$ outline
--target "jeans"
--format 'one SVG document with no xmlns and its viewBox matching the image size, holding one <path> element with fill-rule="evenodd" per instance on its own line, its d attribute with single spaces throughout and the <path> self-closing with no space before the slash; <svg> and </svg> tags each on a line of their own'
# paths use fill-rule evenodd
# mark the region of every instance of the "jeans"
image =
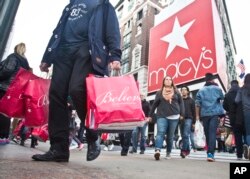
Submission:
<svg viewBox="0 0 250 179">
<path fill-rule="evenodd" d="M 195 132 L 191 131 L 190 136 L 191 145 L 193 150 L 197 150 L 196 149 L 194 142 L 194 133 Z"/>
<path fill-rule="evenodd" d="M 137 151 L 138 141 L 138 134 L 140 134 L 140 149 L 141 151 L 145 151 L 145 142 L 146 140 L 145 133 L 147 125 L 146 123 L 143 127 L 137 127 L 133 130 L 132 135 L 132 142 L 133 146 L 132 151 L 135 152 Z"/>
<path fill-rule="evenodd" d="M 156 143 L 155 150 L 159 150 L 160 151 L 163 145 L 163 141 L 165 138 L 165 134 L 167 134 L 167 153 L 171 153 L 172 148 L 173 144 L 173 140 L 175 131 L 179 121 L 179 119 L 174 119 L 176 120 L 165 118 L 158 118 L 157 121 L 157 130 Z"/>
<path fill-rule="evenodd" d="M 182 150 L 185 150 L 190 151 L 190 144 L 189 140 L 191 132 L 192 123 L 192 119 L 185 119 L 183 122 L 183 126 L 182 141 L 183 143 Z"/>
<path fill-rule="evenodd" d="M 202 117 L 201 119 L 203 123 L 206 140 L 207 146 L 208 147 L 207 152 L 208 153 L 214 154 L 216 145 L 216 132 L 219 122 L 217 114 L 216 116 L 210 116 Z"/>
<path fill-rule="evenodd" d="M 244 111 L 244 121 L 245 125 L 246 139 L 246 143 L 249 147 L 250 145 L 250 112 L 248 111 Z"/>
</svg>

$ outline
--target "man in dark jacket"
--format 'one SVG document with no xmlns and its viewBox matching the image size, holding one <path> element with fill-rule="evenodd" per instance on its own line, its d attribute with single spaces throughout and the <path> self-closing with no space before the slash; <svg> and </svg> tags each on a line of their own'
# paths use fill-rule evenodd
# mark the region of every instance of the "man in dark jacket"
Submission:
<svg viewBox="0 0 250 179">
<path fill-rule="evenodd" d="M 235 141 L 236 145 L 237 157 L 239 160 L 242 159 L 243 153 L 243 141 L 242 139 L 245 134 L 244 135 L 243 114 L 242 105 L 241 103 L 237 104 L 235 101 L 236 96 L 238 91 L 240 88 L 237 80 L 232 80 L 231 83 L 231 87 L 227 93 L 226 92 L 225 97 L 223 103 L 223 108 L 226 110 L 229 117 L 230 123 L 232 127 L 234 135 L 235 135 Z"/>
<path fill-rule="evenodd" d="M 49 135 L 51 147 L 47 153 L 43 154 L 37 154 L 31 157 L 38 161 L 59 161 L 68 162 L 69 158 L 69 120 L 67 114 L 67 96 L 71 96 L 78 115 L 84 125 L 85 117 L 87 112 L 86 77 L 91 73 L 99 75 L 107 75 L 109 64 L 112 70 L 120 70 L 120 60 L 121 56 L 120 43 L 120 33 L 118 21 L 114 7 L 110 4 L 108 0 L 72 0 L 65 8 L 58 24 L 49 42 L 40 66 L 40 71 L 47 71 L 53 62 L 53 72 L 49 95 L 50 106 L 49 104 Z M 101 150 L 100 143 L 97 132 L 86 129 L 86 137 L 88 145 L 87 157 L 87 161 L 91 161 L 95 159 L 99 156 Z"/>
<path fill-rule="evenodd" d="M 191 135 L 191 131 L 192 127 L 195 123 L 195 118 L 196 120 L 195 113 L 195 102 L 190 96 L 190 91 L 188 87 L 189 86 L 183 86 L 181 89 L 182 96 L 184 104 L 185 111 L 185 115 L 181 118 L 181 127 L 182 141 L 183 143 L 180 155 L 183 158 L 190 154 L 190 144 L 189 140 Z"/>
</svg>

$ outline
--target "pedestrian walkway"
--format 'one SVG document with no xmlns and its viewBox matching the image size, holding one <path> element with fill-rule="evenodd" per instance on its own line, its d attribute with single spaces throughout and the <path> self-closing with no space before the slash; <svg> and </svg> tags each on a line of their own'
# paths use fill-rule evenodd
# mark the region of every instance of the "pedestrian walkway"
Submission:
<svg viewBox="0 0 250 179">
<path fill-rule="evenodd" d="M 70 179 L 68 178 L 77 179 L 129 179 L 155 179 L 153 178 L 161 179 L 170 178 L 181 179 L 185 178 L 200 179 L 202 176 L 202 179 L 229 179 L 229 162 L 238 162 L 234 154 L 224 153 L 220 153 L 216 154 L 216 162 L 211 163 L 206 161 L 206 152 L 204 151 L 191 152 L 190 156 L 183 160 L 179 155 L 179 149 L 173 149 L 171 160 L 165 160 L 166 149 L 161 150 L 162 160 L 158 161 L 155 161 L 154 157 L 154 148 L 147 148 L 144 154 L 129 154 L 125 157 L 120 155 L 121 147 L 116 145 L 112 151 L 106 151 L 102 150 L 101 154 L 98 159 L 90 162 L 86 162 L 87 143 L 81 152 L 77 149 L 70 150 L 70 160 L 68 163 L 46 162 L 39 162 L 31 160 L 31 156 L 38 153 L 45 153 L 49 148 L 49 142 L 44 143 L 40 142 L 36 149 L 30 148 L 30 141 L 26 141 L 25 148 L 12 142 L 9 144 L 0 146 L 0 179 L 17 179 L 15 178 L 24 179 Z M 250 162 L 244 160 L 243 162 Z M 193 172 L 195 167 L 195 173 Z"/>
</svg>

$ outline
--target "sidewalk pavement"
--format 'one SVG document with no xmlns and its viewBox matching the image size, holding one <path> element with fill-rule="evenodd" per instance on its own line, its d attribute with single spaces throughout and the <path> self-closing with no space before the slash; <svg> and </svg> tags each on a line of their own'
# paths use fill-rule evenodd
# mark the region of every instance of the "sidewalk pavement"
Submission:
<svg viewBox="0 0 250 179">
<path fill-rule="evenodd" d="M 55 162 L 39 162 L 31 160 L 31 156 L 38 153 L 43 153 L 48 150 L 49 143 L 43 143 L 39 142 L 37 149 L 29 148 L 29 143 L 28 141 L 25 147 L 24 147 L 14 143 L 13 141 L 9 144 L 5 145 L 0 145 L 0 179 L 44 179 L 42 178 L 51 179 L 99 179 L 97 178 L 106 179 L 115 179 L 120 177 L 112 175 L 102 169 L 93 167 L 93 166 L 89 167 L 86 158 L 86 148 L 82 151 L 71 151 L 71 155 L 70 162 L 61 163 Z"/>
<path fill-rule="evenodd" d="M 229 163 L 234 162 L 250 162 L 245 160 L 241 161 L 237 161 L 235 154 L 223 153 L 216 153 L 216 162 L 206 162 L 206 152 L 204 151 L 191 152 L 190 156 L 185 159 L 180 158 L 180 149 L 172 149 L 172 159 L 168 160 L 165 159 L 166 151 L 164 148 L 161 152 L 161 161 L 154 161 L 154 148 L 147 148 L 144 155 L 138 154 L 129 154 L 125 157 L 120 155 L 121 147 L 119 146 L 115 146 L 113 151 L 102 151 L 100 156 L 95 160 L 90 162 L 86 161 L 87 145 L 86 143 L 82 151 L 75 149 L 70 151 L 70 159 L 68 163 L 44 162 L 32 161 L 31 156 L 38 153 L 43 153 L 49 150 L 49 142 L 44 143 L 40 142 L 36 149 L 30 148 L 30 141 L 27 141 L 25 147 L 19 145 L 12 142 L 6 145 L 0 145 L 0 179 L 44 179 L 42 178 L 49 179 L 155 179 L 153 178 L 162 179 L 170 178 L 181 179 L 229 179 Z"/>
</svg>

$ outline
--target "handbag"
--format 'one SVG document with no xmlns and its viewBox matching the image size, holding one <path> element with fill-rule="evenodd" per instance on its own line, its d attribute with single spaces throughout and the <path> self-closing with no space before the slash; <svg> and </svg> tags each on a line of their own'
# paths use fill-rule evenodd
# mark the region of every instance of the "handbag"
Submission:
<svg viewBox="0 0 250 179">
<path fill-rule="evenodd" d="M 49 137 L 48 130 L 48 124 L 46 124 L 44 125 L 39 127 L 33 128 L 31 135 L 40 141 L 45 142 L 47 141 Z"/>
<path fill-rule="evenodd" d="M 204 128 L 202 124 L 198 119 L 195 123 L 194 136 L 194 144 L 196 148 L 204 148 L 206 145 L 206 140 L 204 130 Z"/>
<path fill-rule="evenodd" d="M 24 117 L 25 107 L 24 103 L 24 99 L 23 94 L 29 80 L 32 79 L 37 78 L 36 76 L 29 71 L 22 68 L 21 67 L 10 84 L 6 92 L 2 98 L 0 100 L 0 113 L 1 113 L 9 117 L 22 118 Z"/>
<path fill-rule="evenodd" d="M 37 77 L 36 79 L 29 80 L 29 81 L 26 88 L 24 92 L 25 102 L 25 114 L 24 112 L 25 118 L 25 125 L 31 127 L 35 127 L 43 125 L 47 123 L 48 121 L 48 117 L 49 105 L 48 107 L 49 102 L 48 97 L 48 93 L 50 85 L 50 80 Z"/>
<path fill-rule="evenodd" d="M 124 76 L 120 76 L 104 78 L 96 77 L 92 75 L 86 78 L 87 92 L 87 113 L 85 122 L 85 126 L 90 129 L 96 130 L 104 132 L 117 132 L 133 130 L 136 127 L 142 127 L 145 123 L 145 117 L 144 113 L 142 109 L 140 95 L 135 81 L 133 75 Z"/>
<path fill-rule="evenodd" d="M 227 138 L 225 142 L 225 144 L 226 146 L 231 147 L 235 146 L 235 137 L 233 133 L 230 133 Z"/>
</svg>

